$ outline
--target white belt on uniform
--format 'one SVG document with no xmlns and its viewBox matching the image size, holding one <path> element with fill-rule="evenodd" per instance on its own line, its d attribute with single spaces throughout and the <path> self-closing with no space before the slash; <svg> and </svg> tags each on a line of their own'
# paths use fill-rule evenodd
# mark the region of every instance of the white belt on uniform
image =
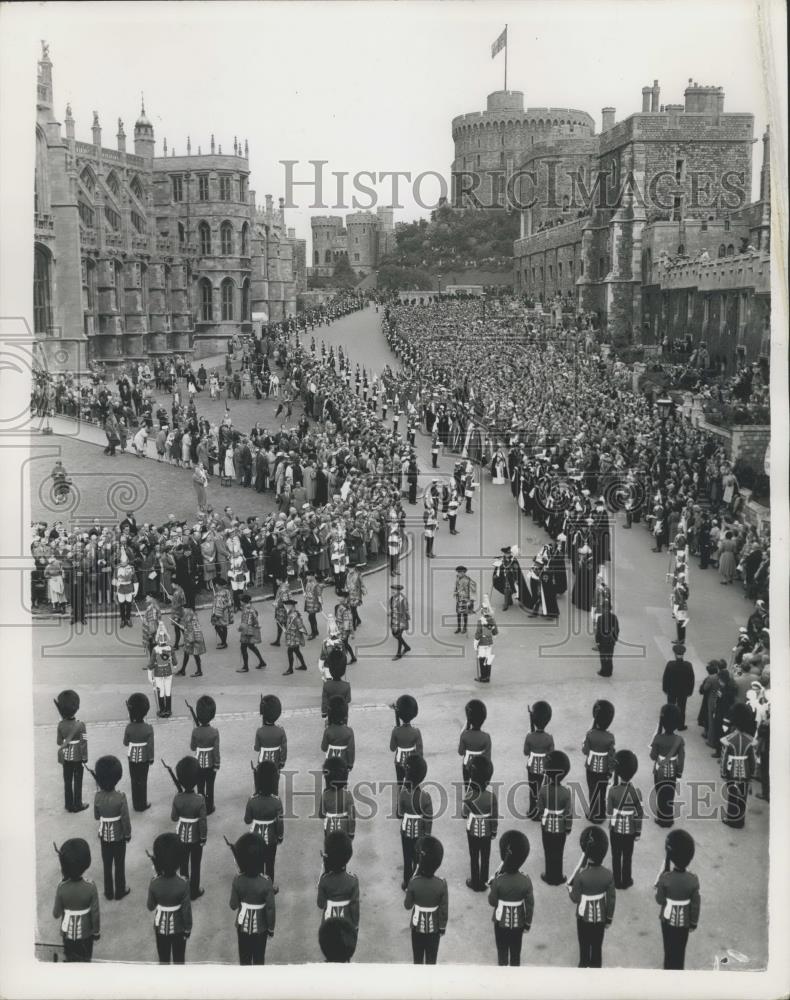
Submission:
<svg viewBox="0 0 790 1000">
<path fill-rule="evenodd" d="M 259 911 L 263 909 L 265 905 L 264 903 L 257 904 L 253 904 L 241 901 L 239 913 L 237 919 L 237 923 L 240 927 L 244 924 L 248 912 L 255 911 Z"/>
<path fill-rule="evenodd" d="M 589 766 L 593 764 L 593 758 L 599 758 L 608 756 L 608 751 L 604 751 L 600 752 L 590 750 L 588 753 L 586 762 Z"/>
<path fill-rule="evenodd" d="M 471 830 L 475 820 L 487 820 L 491 818 L 491 814 L 485 814 L 471 813 L 471 811 L 468 817 L 467 816 L 466 827 L 469 832 Z"/>
<path fill-rule="evenodd" d="M 327 757 L 339 756 L 344 753 L 348 749 L 347 745 L 333 745 L 329 744 L 327 748 Z"/>
<path fill-rule="evenodd" d="M 409 756 L 416 751 L 416 744 L 409 747 L 396 747 L 396 754 L 395 759 L 397 763 L 401 763 L 404 758 Z"/>
<path fill-rule="evenodd" d="M 497 922 L 501 922 L 505 908 L 514 909 L 520 908 L 524 906 L 524 901 L 511 901 L 499 900 L 495 912 L 495 918 Z"/>
<path fill-rule="evenodd" d="M 420 914 L 429 914 L 434 913 L 438 910 L 438 906 L 428 907 L 420 906 L 415 904 L 413 908 L 411 924 L 416 927 L 419 925 Z"/>
<path fill-rule="evenodd" d="M 83 917 L 89 913 L 90 913 L 90 908 L 79 910 L 75 910 L 65 909 L 64 912 L 61 925 L 61 931 L 68 936 L 69 936 L 71 932 L 72 920 Z"/>
<path fill-rule="evenodd" d="M 482 755 L 486 752 L 483 750 L 471 750 L 467 749 L 464 754 L 463 763 L 466 767 L 468 765 L 472 757 Z"/>
<path fill-rule="evenodd" d="M 328 919 L 338 914 L 344 909 L 350 906 L 350 900 L 333 901 L 328 900 L 325 909 L 325 917 Z"/>
<path fill-rule="evenodd" d="M 258 827 L 269 827 L 277 821 L 273 819 L 271 820 L 253 820 L 250 828 L 250 832 L 254 833 L 258 832 Z"/>
<path fill-rule="evenodd" d="M 279 756 L 280 747 L 261 747 L 259 750 L 259 757 L 258 759 L 259 763 L 272 759 L 273 756 Z"/>
<path fill-rule="evenodd" d="M 131 758 L 133 755 L 133 751 L 134 749 L 147 746 L 147 741 L 145 742 L 130 742 L 128 746 L 128 756 Z"/>
<path fill-rule="evenodd" d="M 547 820 L 549 816 L 561 816 L 564 814 L 564 810 L 550 810 L 546 808 L 543 812 L 541 820 L 542 825 L 547 825 Z"/>
<path fill-rule="evenodd" d="M 599 894 L 587 895 L 582 894 L 578 905 L 577 912 L 580 916 L 584 917 L 586 910 L 587 904 L 597 902 L 605 898 L 605 893 L 597 893 Z"/>
<path fill-rule="evenodd" d="M 663 912 L 664 919 L 671 920 L 672 912 L 675 907 L 685 907 L 690 905 L 690 899 L 684 900 L 676 900 L 667 898 Z"/>
<path fill-rule="evenodd" d="M 415 821 L 422 821 L 424 817 L 420 814 L 408 813 L 403 813 L 401 827 L 404 831 L 410 822 Z"/>
<path fill-rule="evenodd" d="M 332 819 L 332 820 L 347 819 L 348 815 L 347 811 L 342 813 L 325 813 L 325 824 L 326 826 L 326 821 Z"/>
<path fill-rule="evenodd" d="M 101 837 L 105 825 L 121 821 L 121 816 L 116 817 L 100 817 L 99 822 L 99 836 Z"/>
<path fill-rule="evenodd" d="M 181 904 L 170 906 L 165 906 L 160 904 L 156 906 L 154 913 L 154 926 L 158 929 L 162 914 L 173 913 L 177 911 L 181 908 Z"/>
</svg>

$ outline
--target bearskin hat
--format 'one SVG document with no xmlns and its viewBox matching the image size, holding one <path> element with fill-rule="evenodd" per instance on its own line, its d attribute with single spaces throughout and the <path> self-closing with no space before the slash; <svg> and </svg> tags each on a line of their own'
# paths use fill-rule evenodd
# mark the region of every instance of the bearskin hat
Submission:
<svg viewBox="0 0 790 1000">
<path fill-rule="evenodd" d="M 420 874 L 429 877 L 433 876 L 440 866 L 443 859 L 444 851 L 442 843 L 436 838 L 432 836 L 426 836 L 419 838 L 416 847 L 416 853 Z"/>
<path fill-rule="evenodd" d="M 327 787 L 332 787 L 345 785 L 348 779 L 349 770 L 347 765 L 341 757 L 331 757 L 326 760 L 323 769 Z"/>
<path fill-rule="evenodd" d="M 660 711 L 660 721 L 663 731 L 667 733 L 674 733 L 680 724 L 680 712 L 677 706 L 673 704 L 665 704 Z"/>
<path fill-rule="evenodd" d="M 256 766 L 254 774 L 255 788 L 256 793 L 264 795 L 276 795 L 278 791 L 279 781 L 279 770 L 276 764 L 272 761 L 263 761 Z"/>
<path fill-rule="evenodd" d="M 269 724 L 273 724 L 280 718 L 282 711 L 282 707 L 280 699 L 276 695 L 269 694 L 261 696 L 259 710 L 264 722 Z"/>
<path fill-rule="evenodd" d="M 625 781 L 630 781 L 636 773 L 638 768 L 638 761 L 636 755 L 629 750 L 625 749 L 616 752 L 614 760 L 614 769 L 619 778 Z"/>
<path fill-rule="evenodd" d="M 404 694 L 397 699 L 395 706 L 396 713 L 401 720 L 405 722 L 410 722 L 418 715 L 418 704 L 416 699 L 412 695 Z"/>
<path fill-rule="evenodd" d="M 127 700 L 126 704 L 131 722 L 142 722 L 150 709 L 150 701 L 147 695 L 140 692 L 135 692 Z"/>
<path fill-rule="evenodd" d="M 597 826 L 588 826 L 581 832 L 580 839 L 580 846 L 585 856 L 594 864 L 601 864 L 607 853 L 608 849 L 608 838 L 604 830 Z"/>
<path fill-rule="evenodd" d="M 69 718 L 74 716 L 79 709 L 80 705 L 80 698 L 76 691 L 68 689 L 60 692 L 56 700 L 56 704 L 60 713 L 63 718 Z"/>
<path fill-rule="evenodd" d="M 531 721 L 538 729 L 544 729 L 552 719 L 552 709 L 549 703 L 545 701 L 538 701 L 531 707 L 530 714 Z"/>
<path fill-rule="evenodd" d="M 87 841 L 82 838 L 72 838 L 65 841 L 58 851 L 62 873 L 65 879 L 79 879 L 91 864 L 91 852 Z"/>
<path fill-rule="evenodd" d="M 600 699 L 595 702 L 593 709 L 593 720 L 596 727 L 602 730 L 607 729 L 611 724 L 614 718 L 615 712 L 614 706 L 608 700 Z"/>
<path fill-rule="evenodd" d="M 203 695 L 198 699 L 195 710 L 198 721 L 201 725 L 208 725 L 214 718 L 216 714 L 216 704 L 213 698 L 207 695 Z"/>
<path fill-rule="evenodd" d="M 329 698 L 328 707 L 328 723 L 337 725 L 346 723 L 348 715 L 348 706 L 344 698 L 338 695 L 335 695 Z"/>
<path fill-rule="evenodd" d="M 465 712 L 468 725 L 474 728 L 479 729 L 485 721 L 487 716 L 487 712 L 485 704 L 481 701 L 477 699 L 472 699 L 465 705 Z"/>
<path fill-rule="evenodd" d="M 264 847 L 263 838 L 255 834 L 249 832 L 242 835 L 236 842 L 233 849 L 234 856 L 241 872 L 246 876 L 253 877 L 260 875 L 264 868 Z"/>
<path fill-rule="evenodd" d="M 503 833 L 499 842 L 500 855 L 504 864 L 504 869 L 511 872 L 518 871 L 529 855 L 530 845 L 527 836 L 518 830 L 511 829 Z"/>
<path fill-rule="evenodd" d="M 100 788 L 105 791 L 109 791 L 113 790 L 120 780 L 123 774 L 121 762 L 118 758 L 112 755 L 107 755 L 99 758 L 96 763 L 95 768 L 96 780 Z"/>
<path fill-rule="evenodd" d="M 544 763 L 544 771 L 550 775 L 557 775 L 563 778 L 570 772 L 570 762 L 568 756 L 562 751 L 555 750 L 549 752 L 546 756 Z"/>
<path fill-rule="evenodd" d="M 340 871 L 346 866 L 353 853 L 353 847 L 351 839 L 345 831 L 336 830 L 327 834 L 324 843 L 324 853 L 326 870 L 330 872 Z"/>
<path fill-rule="evenodd" d="M 319 928 L 318 938 L 320 948 L 327 962 L 342 963 L 349 962 L 355 951 L 357 942 L 357 935 L 350 921 L 342 917 L 332 917 L 322 922 Z"/>
<path fill-rule="evenodd" d="M 422 755 L 414 754 L 407 757 L 405 764 L 405 773 L 406 781 L 412 785 L 418 785 L 425 779 L 427 772 L 427 763 Z"/>
<path fill-rule="evenodd" d="M 153 844 L 153 853 L 154 865 L 158 874 L 169 876 L 174 875 L 180 867 L 184 851 L 184 846 L 175 832 L 168 832 L 158 835 Z"/>
<path fill-rule="evenodd" d="M 199 776 L 199 766 L 196 758 L 191 756 L 184 756 L 176 765 L 175 771 L 178 780 L 186 791 L 192 791 L 196 786 Z"/>
<path fill-rule="evenodd" d="M 755 717 L 750 708 L 745 704 L 734 704 L 730 712 L 730 721 L 733 727 L 749 735 L 753 734 L 756 728 Z"/>
<path fill-rule="evenodd" d="M 677 829 L 672 831 L 666 836 L 665 849 L 672 863 L 678 868 L 685 869 L 694 857 L 695 849 L 695 843 L 693 838 L 686 830 Z"/>
<path fill-rule="evenodd" d="M 493 774 L 493 763 L 485 756 L 479 755 L 471 759 L 469 770 L 471 782 L 481 789 L 487 785 Z"/>
<path fill-rule="evenodd" d="M 346 654 L 341 650 L 335 649 L 330 652 L 326 661 L 326 665 L 329 671 L 331 677 L 335 680 L 339 680 L 343 678 L 346 672 Z"/>
</svg>

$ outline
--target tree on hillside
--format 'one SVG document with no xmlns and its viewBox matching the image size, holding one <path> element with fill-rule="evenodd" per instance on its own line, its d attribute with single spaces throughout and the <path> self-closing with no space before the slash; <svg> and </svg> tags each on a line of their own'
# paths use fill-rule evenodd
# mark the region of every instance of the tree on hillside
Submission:
<svg viewBox="0 0 790 1000">
<path fill-rule="evenodd" d="M 350 265 L 347 255 L 343 254 L 338 259 L 333 270 L 332 281 L 332 285 L 339 288 L 350 289 L 356 286 L 360 280 Z"/>
</svg>

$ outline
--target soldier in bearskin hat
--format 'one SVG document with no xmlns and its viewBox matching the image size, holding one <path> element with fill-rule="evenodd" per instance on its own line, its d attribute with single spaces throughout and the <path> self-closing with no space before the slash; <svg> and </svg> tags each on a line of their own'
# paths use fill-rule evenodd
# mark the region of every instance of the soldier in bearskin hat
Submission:
<svg viewBox="0 0 790 1000">
<path fill-rule="evenodd" d="M 478 699 L 472 699 L 465 705 L 465 712 L 467 720 L 466 728 L 460 734 L 458 753 L 462 758 L 462 774 L 464 787 L 468 786 L 471 772 L 470 767 L 472 761 L 475 757 L 484 756 L 490 760 L 492 747 L 490 735 L 481 729 L 487 715 L 486 705 Z"/>
<path fill-rule="evenodd" d="M 519 830 L 508 830 L 500 836 L 499 846 L 501 863 L 490 883 L 488 902 L 495 909 L 492 918 L 499 966 L 520 966 L 523 934 L 531 929 L 534 907 L 534 895 L 531 878 L 520 870 L 529 855 L 530 845 L 527 837 Z"/>
<path fill-rule="evenodd" d="M 357 933 L 359 925 L 359 882 L 357 876 L 347 871 L 347 865 L 353 855 L 353 847 L 351 837 L 341 829 L 326 833 L 322 855 L 324 860 L 324 870 L 319 879 L 317 890 L 317 907 L 322 910 L 322 921 L 334 917 L 342 917 L 348 919 Z"/>
<path fill-rule="evenodd" d="M 147 799 L 147 782 L 149 769 L 154 760 L 154 728 L 144 720 L 150 708 L 150 701 L 144 693 L 136 692 L 127 699 L 126 705 L 130 720 L 125 729 L 123 742 L 127 749 L 133 808 L 137 811 L 144 811 L 151 807 Z"/>
<path fill-rule="evenodd" d="M 593 705 L 593 726 L 587 733 L 583 742 L 582 751 L 585 756 L 586 774 L 589 797 L 588 820 L 594 823 L 601 823 L 605 820 L 606 790 L 614 761 L 615 749 L 615 737 L 608 731 L 615 714 L 614 706 L 608 700 L 600 699 Z"/>
<path fill-rule="evenodd" d="M 416 855 L 416 846 L 421 837 L 431 834 L 433 818 L 433 802 L 429 792 L 422 785 L 427 773 L 427 764 L 422 756 L 415 753 L 406 758 L 404 767 L 404 781 L 399 792 L 396 815 L 400 820 L 402 852 L 403 856 L 403 874 L 402 889 L 405 890 L 414 872 Z"/>
<path fill-rule="evenodd" d="M 346 671 L 345 659 L 333 657 L 329 664 L 330 678 L 324 682 L 322 689 L 321 708 L 322 718 L 327 719 L 330 699 L 336 695 L 343 698 L 348 706 L 351 702 L 351 687 L 349 682 L 343 679 Z"/>
<path fill-rule="evenodd" d="M 527 759 L 527 775 L 529 790 L 529 819 L 540 820 L 540 813 L 538 807 L 538 792 L 543 781 L 545 760 L 548 754 L 554 750 L 554 739 L 545 730 L 552 717 L 552 710 L 549 702 L 539 701 L 529 708 L 530 724 L 530 732 L 526 735 L 523 752 Z"/>
<path fill-rule="evenodd" d="M 744 827 L 748 797 L 749 783 L 755 774 L 757 746 L 754 736 L 756 725 L 755 716 L 747 704 L 736 703 L 730 713 L 730 721 L 731 731 L 721 739 L 722 752 L 721 757 L 721 776 L 724 782 L 725 802 L 722 819 L 725 824 L 733 828 L 740 828 Z"/>
<path fill-rule="evenodd" d="M 323 921 L 319 928 L 318 936 L 319 946 L 326 962 L 337 963 L 349 963 L 354 954 L 357 942 L 357 936 L 350 921 L 341 917 L 332 917 Z"/>
<path fill-rule="evenodd" d="M 336 830 L 342 830 L 353 840 L 356 828 L 356 815 L 353 797 L 347 788 L 349 769 L 341 757 L 331 757 L 326 760 L 323 767 L 325 783 L 319 806 L 319 817 L 323 822 L 324 832 L 329 833 Z"/>
<path fill-rule="evenodd" d="M 488 881 L 491 842 L 496 836 L 498 824 L 498 804 L 496 794 L 488 788 L 493 772 L 493 765 L 489 758 L 481 756 L 473 759 L 470 764 L 470 781 L 462 806 L 462 815 L 466 823 L 468 846 L 470 858 L 471 877 L 466 880 L 467 887 L 477 892 L 485 891 Z"/>
<path fill-rule="evenodd" d="M 424 836 L 416 843 L 417 869 L 407 886 L 404 898 L 404 907 L 412 911 L 410 920 L 413 957 L 413 964 L 436 965 L 440 938 L 445 932 L 449 914 L 447 881 L 435 875 L 442 862 L 444 852 L 442 843 L 434 836 Z"/>
<path fill-rule="evenodd" d="M 254 744 L 254 749 L 258 756 L 258 763 L 268 761 L 273 762 L 279 770 L 285 765 L 287 758 L 287 738 L 285 730 L 277 724 L 282 712 L 282 706 L 279 698 L 271 693 L 260 698 L 259 712 L 262 718 L 262 726 L 257 729 Z"/>
<path fill-rule="evenodd" d="M 682 736 L 677 733 L 680 717 L 680 712 L 676 705 L 666 704 L 661 709 L 658 727 L 650 746 L 650 756 L 653 761 L 654 792 L 651 796 L 655 821 L 659 826 L 670 827 L 674 822 L 674 804 L 677 782 L 682 775 L 685 761 L 685 744 Z"/>
<path fill-rule="evenodd" d="M 121 761 L 113 755 L 101 756 L 96 763 L 95 776 L 99 788 L 94 798 L 94 817 L 99 823 L 99 835 L 104 871 L 104 895 L 108 900 L 124 898 L 131 890 L 126 886 L 125 871 L 126 844 L 131 840 L 131 826 L 126 794 L 115 789 L 122 776 Z"/>
<path fill-rule="evenodd" d="M 240 965 L 264 965 L 268 938 L 274 935 L 276 913 L 274 889 L 270 880 L 263 872 L 265 862 L 262 838 L 252 833 L 244 833 L 233 846 L 233 854 L 240 871 L 233 879 L 229 905 L 232 910 L 237 911 L 236 925 Z"/>
<path fill-rule="evenodd" d="M 608 849 L 608 841 L 605 832 L 596 826 L 584 828 L 580 836 L 580 844 L 583 854 L 576 871 L 568 885 L 569 895 L 577 910 L 577 933 L 579 944 L 579 968 L 602 968 L 602 946 L 606 928 L 611 925 L 615 909 L 616 893 L 612 872 L 602 864 Z"/>
<path fill-rule="evenodd" d="M 395 753 L 394 763 L 397 783 L 402 787 L 405 777 L 405 766 L 409 757 L 414 754 L 422 756 L 423 750 L 422 738 L 420 730 L 411 724 L 418 713 L 418 704 L 415 698 L 408 694 L 404 694 L 398 698 L 393 706 L 395 713 L 396 724 L 392 731 L 390 739 L 390 750 Z"/>
<path fill-rule="evenodd" d="M 620 750 L 615 755 L 613 771 L 614 781 L 607 794 L 607 814 L 610 819 L 609 833 L 611 846 L 615 888 L 626 889 L 633 885 L 632 872 L 632 858 L 635 841 L 641 836 L 644 813 L 642 803 L 641 791 L 631 783 L 638 767 L 638 759 L 630 750 Z"/>
<path fill-rule="evenodd" d="M 327 758 L 340 757 L 351 771 L 355 761 L 355 742 L 353 729 L 347 724 L 348 716 L 348 706 L 343 696 L 335 695 L 329 699 L 327 722 L 322 738 L 321 749 L 325 753 Z"/>
<path fill-rule="evenodd" d="M 249 825 L 250 832 L 259 836 L 263 843 L 263 870 L 274 885 L 274 871 L 277 847 L 284 839 L 283 804 L 278 794 L 279 778 L 279 768 L 273 760 L 264 760 L 255 767 L 254 775 L 255 793 L 247 802 L 244 817 L 245 824 Z M 274 886 L 274 893 L 279 890 Z"/>
<path fill-rule="evenodd" d="M 200 775 L 198 761 L 193 757 L 189 756 L 181 759 L 176 766 L 176 776 L 181 788 L 173 798 L 171 818 L 177 825 L 177 835 L 184 847 L 179 874 L 190 879 L 190 896 L 193 901 L 203 895 L 204 891 L 200 886 L 200 872 L 203 848 L 207 838 L 207 813 L 204 796 L 194 791 Z"/>
<path fill-rule="evenodd" d="M 97 887 L 91 880 L 82 878 L 91 863 L 91 855 L 88 843 L 83 838 L 74 838 L 65 841 L 60 848 L 55 848 L 59 858 L 63 880 L 57 885 L 52 916 L 59 921 L 66 962 L 90 962 L 92 958 L 93 944 L 100 939 L 100 913 Z"/>
<path fill-rule="evenodd" d="M 163 833 L 156 838 L 153 845 L 153 862 L 156 874 L 149 884 L 146 909 L 154 913 L 154 925 L 157 951 L 160 964 L 185 964 L 186 941 L 192 930 L 192 914 L 188 882 L 177 874 L 183 863 L 185 845 L 176 833 Z"/>
<path fill-rule="evenodd" d="M 546 755 L 544 766 L 544 779 L 538 794 L 538 810 L 540 814 L 545 861 L 545 871 L 541 875 L 541 879 L 549 885 L 560 885 L 566 880 L 563 871 L 563 857 L 566 838 L 572 827 L 571 793 L 562 783 L 570 769 L 570 761 L 563 751 L 554 750 Z"/>
<path fill-rule="evenodd" d="M 195 753 L 199 769 L 196 791 L 205 797 L 207 815 L 215 812 L 214 799 L 214 787 L 216 774 L 220 766 L 220 741 L 219 732 L 211 723 L 216 713 L 216 703 L 210 696 L 204 695 L 198 699 L 195 711 L 197 722 L 192 732 L 190 748 Z"/>
<path fill-rule="evenodd" d="M 664 954 L 663 969 L 668 970 L 682 970 L 685 966 L 685 954 L 689 932 L 697 929 L 700 913 L 700 889 L 698 877 L 687 870 L 695 852 L 695 843 L 690 834 L 683 830 L 674 830 L 667 835 L 665 843 L 666 858 L 664 870 L 657 879 L 655 899 L 660 908 L 659 913 L 663 940 Z"/>
<path fill-rule="evenodd" d="M 88 759 L 86 728 L 84 722 L 75 718 L 80 706 L 80 696 L 70 688 L 61 692 L 54 701 L 62 718 L 57 727 L 58 761 L 62 766 L 64 786 L 65 809 L 70 812 L 79 812 L 88 808 L 88 804 L 82 803 L 82 787 L 84 766 Z"/>
</svg>

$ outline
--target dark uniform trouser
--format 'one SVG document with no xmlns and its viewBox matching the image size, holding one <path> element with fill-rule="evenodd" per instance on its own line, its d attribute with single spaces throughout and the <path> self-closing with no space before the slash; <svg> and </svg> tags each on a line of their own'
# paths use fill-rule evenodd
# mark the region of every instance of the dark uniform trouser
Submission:
<svg viewBox="0 0 790 1000">
<path fill-rule="evenodd" d="M 104 872 L 104 894 L 107 899 L 119 899 L 124 893 L 126 889 L 125 872 L 125 862 L 126 844 L 125 840 L 109 842 L 100 840 Z M 113 886 L 113 865 L 115 870 L 115 880 Z"/>
<path fill-rule="evenodd" d="M 580 951 L 579 968 L 602 968 L 602 947 L 605 930 L 605 923 L 588 923 L 577 916 L 577 933 Z"/>
<path fill-rule="evenodd" d="M 184 934 L 166 935 L 162 935 L 156 932 L 156 944 L 159 961 L 160 964 L 170 964 L 172 955 L 172 964 L 185 964 L 186 938 Z"/>
<path fill-rule="evenodd" d="M 311 637 L 317 636 L 319 631 L 318 629 L 317 616 L 317 612 L 308 612 L 308 620 L 310 625 L 311 631 Z"/>
<path fill-rule="evenodd" d="M 655 812 L 655 816 L 659 824 L 663 826 L 672 826 L 674 821 L 674 802 L 676 790 L 677 779 L 661 779 L 657 777 L 654 780 Z"/>
<path fill-rule="evenodd" d="M 537 801 L 540 788 L 543 781 L 543 775 L 534 773 L 528 769 L 527 774 L 529 793 L 529 802 L 528 819 L 536 820 L 540 818 Z"/>
<path fill-rule="evenodd" d="M 632 860 L 635 838 L 634 834 L 618 834 L 614 830 L 610 830 L 611 855 L 615 888 L 619 889 L 628 887 L 632 880 Z"/>
<path fill-rule="evenodd" d="M 404 870 L 403 881 L 407 883 L 414 873 L 415 865 L 415 846 L 418 838 L 407 837 L 401 830 L 401 838 Z"/>
<path fill-rule="evenodd" d="M 494 928 L 496 946 L 499 966 L 520 966 L 523 935 L 524 928 L 504 928 L 495 923 Z"/>
<path fill-rule="evenodd" d="M 488 881 L 491 840 L 488 836 L 482 838 L 473 836 L 468 831 L 467 836 L 471 867 L 471 880 L 475 886 L 483 885 Z"/>
<path fill-rule="evenodd" d="M 565 832 L 556 834 L 548 833 L 542 828 L 542 838 L 545 858 L 546 880 L 548 884 L 559 885 L 564 881 L 563 864 L 564 847 L 567 835 Z"/>
<path fill-rule="evenodd" d="M 733 828 L 742 828 L 745 823 L 748 789 L 748 782 L 739 780 L 729 780 L 724 783 L 725 805 L 722 817 L 724 823 Z"/>
<path fill-rule="evenodd" d="M 65 808 L 70 811 L 82 804 L 83 763 L 80 761 L 65 761 L 62 763 L 64 784 Z"/>
<path fill-rule="evenodd" d="M 189 877 L 190 885 L 190 892 L 193 899 L 196 897 L 200 887 L 200 879 L 202 855 L 203 848 L 201 844 L 184 844 L 184 859 L 180 867 L 180 875 L 185 878 Z"/>
<path fill-rule="evenodd" d="M 673 927 L 667 922 L 661 919 L 661 926 L 664 949 L 664 962 L 663 969 L 668 970 L 683 970 L 685 963 L 685 954 L 689 933 L 689 927 Z"/>
<path fill-rule="evenodd" d="M 198 793 L 204 795 L 207 811 L 211 812 L 214 808 L 214 787 L 216 775 L 216 771 L 213 767 L 205 769 L 199 769 L 196 787 Z"/>
<path fill-rule="evenodd" d="M 411 930 L 413 957 L 413 964 L 419 964 L 436 965 L 440 938 L 439 932 L 428 934 L 419 933 L 413 926 Z"/>
<path fill-rule="evenodd" d="M 239 965 L 264 965 L 268 933 L 246 934 L 237 926 Z"/>
<path fill-rule="evenodd" d="M 589 796 L 589 808 L 588 817 L 591 822 L 602 822 L 605 817 L 605 799 L 609 773 L 598 773 L 586 767 L 586 773 Z"/>
<path fill-rule="evenodd" d="M 681 727 L 685 726 L 686 722 L 685 716 L 687 700 L 688 696 L 679 694 L 670 693 L 667 697 L 667 703 L 677 705 L 680 715 L 680 725 Z"/>
<path fill-rule="evenodd" d="M 75 940 L 70 940 L 64 936 L 63 940 L 64 948 L 64 960 L 67 962 L 90 962 L 92 958 L 92 954 L 94 941 L 92 937 Z"/>
<path fill-rule="evenodd" d="M 263 852 L 264 869 L 263 872 L 274 884 L 274 875 L 277 847 L 277 843 L 264 845 Z"/>
<path fill-rule="evenodd" d="M 137 811 L 143 811 L 147 804 L 147 784 L 150 762 L 129 762 L 129 770 L 133 808 Z"/>
</svg>

